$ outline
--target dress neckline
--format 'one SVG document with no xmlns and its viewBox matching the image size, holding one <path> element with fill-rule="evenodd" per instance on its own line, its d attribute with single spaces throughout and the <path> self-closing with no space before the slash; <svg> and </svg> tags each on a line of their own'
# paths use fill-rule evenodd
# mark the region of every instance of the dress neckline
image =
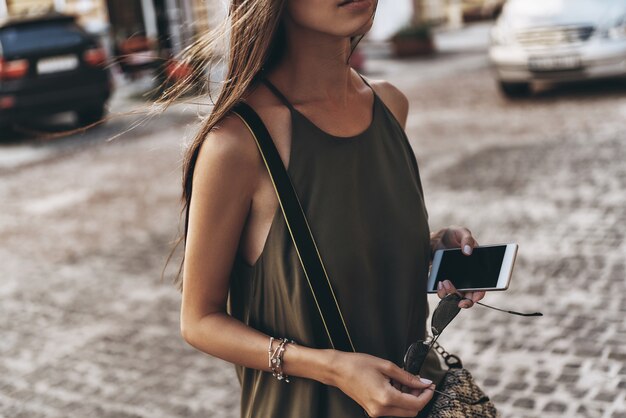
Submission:
<svg viewBox="0 0 626 418">
<path fill-rule="evenodd" d="M 375 124 L 375 120 L 377 116 L 377 104 L 379 97 L 369 83 L 361 74 L 355 71 L 357 74 L 369 88 L 372 93 L 373 98 L 371 112 L 370 114 L 371 118 L 367 127 L 357 134 L 348 136 L 342 136 L 334 135 L 322 129 L 305 115 L 294 107 L 282 92 L 271 82 L 265 76 L 261 80 L 278 99 L 289 109 L 293 124 L 293 118 L 294 114 L 302 119 L 321 134 L 328 139 L 340 142 L 344 141 L 351 142 L 365 135 L 370 132 Z"/>
<path fill-rule="evenodd" d="M 369 133 L 373 128 L 375 124 L 375 120 L 377 115 L 377 103 L 378 99 L 376 94 L 372 89 L 373 95 L 373 102 L 370 114 L 371 119 L 368 125 L 365 129 L 358 133 L 354 135 L 346 136 L 342 136 L 334 135 L 322 129 L 301 112 L 293 107 L 290 109 L 292 114 L 298 116 L 320 133 L 329 139 L 334 140 L 340 142 L 342 141 L 351 142 Z"/>
</svg>

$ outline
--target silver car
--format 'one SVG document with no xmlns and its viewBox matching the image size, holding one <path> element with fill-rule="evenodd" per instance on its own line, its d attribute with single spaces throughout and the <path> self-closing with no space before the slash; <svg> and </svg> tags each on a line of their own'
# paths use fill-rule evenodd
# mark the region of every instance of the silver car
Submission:
<svg viewBox="0 0 626 418">
<path fill-rule="evenodd" d="M 626 0 L 509 0 L 505 5 L 501 15 L 492 29 L 489 56 L 494 66 L 502 92 L 509 97 L 527 96 L 531 91 L 531 82 L 540 80 L 556 82 L 626 76 Z"/>
</svg>

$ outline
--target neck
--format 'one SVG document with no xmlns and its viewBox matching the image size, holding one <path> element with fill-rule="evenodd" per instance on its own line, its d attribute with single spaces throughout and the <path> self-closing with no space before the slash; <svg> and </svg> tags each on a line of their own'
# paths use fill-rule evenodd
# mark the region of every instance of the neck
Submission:
<svg viewBox="0 0 626 418">
<path fill-rule="evenodd" d="M 350 38 L 341 38 L 323 34 L 299 27 L 291 22 L 286 22 L 288 35 L 285 55 L 280 63 L 272 73 L 276 78 L 281 80 L 281 85 L 295 103 L 326 101 L 331 101 L 338 104 L 347 104 L 349 96 L 355 89 L 350 67 L 347 63 L 350 52 Z"/>
</svg>

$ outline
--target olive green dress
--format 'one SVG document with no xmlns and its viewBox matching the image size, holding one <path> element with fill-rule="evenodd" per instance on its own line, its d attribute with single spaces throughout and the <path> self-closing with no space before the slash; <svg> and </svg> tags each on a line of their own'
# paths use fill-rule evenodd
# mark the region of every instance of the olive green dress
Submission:
<svg viewBox="0 0 626 418">
<path fill-rule="evenodd" d="M 265 80 L 267 85 L 291 111 L 292 139 L 288 171 L 303 207 L 356 350 L 392 361 L 401 366 L 405 350 L 411 342 L 424 337 L 428 312 L 426 289 L 430 252 L 427 216 L 417 163 L 404 131 L 391 112 L 374 92 L 373 120 L 364 132 L 351 137 L 337 137 L 324 132 L 293 107 L 275 87 Z M 266 243 L 258 261 L 251 267 L 238 253 L 232 271 L 228 307 L 228 312 L 248 325 L 273 337 L 287 337 L 299 344 L 311 347 L 328 348 L 326 336 L 318 332 L 320 318 L 280 208 L 277 208 Z M 293 377 L 289 383 L 279 381 L 268 372 L 235 366 L 242 387 L 241 418 L 364 418 L 363 409 L 340 390 L 307 378 Z M 428 357 L 422 376 L 438 382 L 443 374 L 436 356 Z"/>
</svg>

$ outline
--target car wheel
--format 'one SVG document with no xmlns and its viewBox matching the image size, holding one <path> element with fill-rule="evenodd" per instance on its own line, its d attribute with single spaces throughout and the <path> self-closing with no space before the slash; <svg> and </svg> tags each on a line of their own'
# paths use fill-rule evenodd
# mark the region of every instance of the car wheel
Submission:
<svg viewBox="0 0 626 418">
<path fill-rule="evenodd" d="M 528 97 L 531 92 L 531 86 L 529 82 L 513 83 L 500 81 L 499 84 L 501 92 L 508 98 L 517 98 Z"/>
<path fill-rule="evenodd" d="M 81 110 L 77 111 L 78 120 L 79 124 L 83 126 L 88 125 L 95 123 L 99 121 L 104 117 L 105 113 L 105 109 L 104 104 L 96 107 L 91 107 Z"/>
</svg>

